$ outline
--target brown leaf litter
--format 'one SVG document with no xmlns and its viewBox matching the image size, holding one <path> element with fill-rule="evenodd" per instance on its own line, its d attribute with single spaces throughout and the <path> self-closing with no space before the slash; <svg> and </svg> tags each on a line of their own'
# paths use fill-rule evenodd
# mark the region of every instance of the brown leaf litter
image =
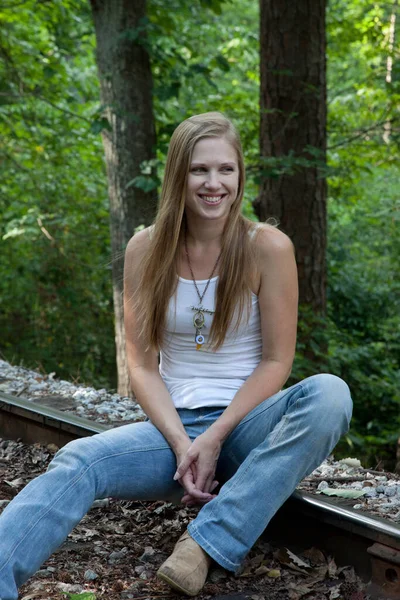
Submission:
<svg viewBox="0 0 400 600">
<path fill-rule="evenodd" d="M 171 552 L 176 541 L 199 510 L 159 502 L 141 502 L 107 499 L 97 502 L 60 548 L 20 590 L 22 600 L 64 600 L 74 594 L 92 592 L 97 600 L 175 600 L 182 597 L 154 577 L 158 568 Z M 240 573 L 235 575 L 216 565 L 211 569 L 206 585 L 198 596 L 200 600 L 367 600 L 365 586 L 356 575 L 352 567 L 337 567 L 332 557 L 325 556 L 318 548 L 312 548 L 298 556 L 288 548 L 275 548 L 261 538 L 248 555 Z M 43 472 L 54 454 L 55 448 L 0 440 L 0 510 L 29 480 Z"/>
</svg>

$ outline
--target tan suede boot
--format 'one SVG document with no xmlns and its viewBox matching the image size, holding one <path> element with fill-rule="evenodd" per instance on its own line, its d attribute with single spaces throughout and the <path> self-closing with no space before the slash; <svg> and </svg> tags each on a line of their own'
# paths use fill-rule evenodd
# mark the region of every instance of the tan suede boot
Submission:
<svg viewBox="0 0 400 600">
<path fill-rule="evenodd" d="M 173 552 L 167 560 L 162 564 L 157 573 L 157 577 L 166 582 L 175 589 L 190 596 L 194 596 L 198 594 L 204 586 L 212 559 L 190 536 L 187 530 L 180 538 L 176 544 Z"/>
</svg>

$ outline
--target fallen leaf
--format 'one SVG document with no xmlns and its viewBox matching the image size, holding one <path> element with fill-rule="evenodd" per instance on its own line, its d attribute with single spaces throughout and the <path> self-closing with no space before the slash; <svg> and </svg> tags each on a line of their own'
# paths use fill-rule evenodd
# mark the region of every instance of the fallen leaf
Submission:
<svg viewBox="0 0 400 600">
<path fill-rule="evenodd" d="M 66 592 L 62 592 L 64 593 L 68 596 L 68 600 L 96 600 L 96 595 L 90 592 L 86 592 L 78 594 L 70 594 Z"/>
<path fill-rule="evenodd" d="M 259 566 L 262 562 L 264 560 L 265 556 L 264 554 L 259 554 L 249 560 L 249 564 L 253 567 Z"/>
<path fill-rule="evenodd" d="M 290 560 L 292 561 L 298 566 L 306 568 L 310 568 L 310 565 L 304 561 L 299 557 L 290 551 L 289 549 L 285 548 L 285 549 Z"/>
<path fill-rule="evenodd" d="M 335 600 L 341 596 L 340 587 L 340 585 L 336 586 L 330 590 L 329 600 Z"/>
<path fill-rule="evenodd" d="M 297 598 L 301 598 L 303 596 L 307 594 L 311 591 L 311 588 L 307 585 L 303 585 L 296 583 L 292 582 L 288 584 L 289 592 L 289 597 L 292 598 L 291 594 L 290 593 L 291 591 L 295 593 L 297 597 Z"/>
<path fill-rule="evenodd" d="M 344 576 L 346 583 L 356 583 L 357 581 L 357 577 L 354 568 L 351 566 L 344 566 L 338 570 L 339 573 Z"/>
<path fill-rule="evenodd" d="M 359 459 L 353 458 L 347 457 L 349 458 L 345 458 L 338 461 L 340 464 L 344 464 L 353 467 L 361 467 L 361 463 Z"/>
<path fill-rule="evenodd" d="M 81 535 L 83 534 L 85 540 L 92 538 L 90 537 L 98 536 L 100 535 L 98 530 L 85 527 L 81 526 L 78 526 L 80 530 Z"/>
<path fill-rule="evenodd" d="M 328 574 L 328 567 L 325 563 L 325 565 L 321 565 L 317 567 L 314 567 L 310 573 L 310 577 L 308 578 L 306 583 L 308 584 L 312 584 L 321 582 L 325 579 L 327 574 Z"/>
<path fill-rule="evenodd" d="M 56 444 L 52 443 L 49 443 L 46 447 L 48 451 L 52 453 L 56 453 L 59 449 L 59 448 Z"/>
<path fill-rule="evenodd" d="M 330 577 L 335 577 L 337 574 L 337 566 L 333 557 L 329 557 L 328 562 L 328 572 Z"/>
<path fill-rule="evenodd" d="M 326 488 L 320 491 L 327 496 L 336 496 L 344 498 L 356 499 L 364 495 L 366 493 L 363 491 L 350 488 Z"/>
<path fill-rule="evenodd" d="M 310 565 L 297 556 L 288 549 L 286 548 L 282 548 L 273 554 L 274 558 L 283 564 L 285 564 L 290 568 L 297 571 L 305 574 L 309 574 Z"/>
<path fill-rule="evenodd" d="M 271 569 L 267 572 L 267 576 L 271 578 L 277 578 L 281 576 L 281 571 L 278 569 Z"/>
<path fill-rule="evenodd" d="M 24 485 L 25 481 L 23 478 L 18 478 L 11 481 L 4 480 L 5 483 L 14 488 L 20 487 L 20 486 Z"/>
<path fill-rule="evenodd" d="M 238 574 L 236 574 L 236 577 L 241 578 L 245 577 L 249 577 L 253 575 L 253 573 L 250 567 L 246 567 L 243 571 Z"/>
<path fill-rule="evenodd" d="M 327 563 L 326 558 L 322 551 L 314 547 L 311 548 L 302 552 L 302 556 L 306 558 L 313 564 L 316 565 L 323 565 Z"/>
<path fill-rule="evenodd" d="M 267 554 L 271 552 L 272 552 L 273 548 L 272 548 L 271 544 L 263 540 L 259 540 L 257 543 L 257 546 L 262 553 Z"/>
<path fill-rule="evenodd" d="M 258 576 L 264 575 L 268 573 L 270 570 L 267 566 L 263 565 L 261 565 L 255 570 L 254 574 Z"/>
</svg>

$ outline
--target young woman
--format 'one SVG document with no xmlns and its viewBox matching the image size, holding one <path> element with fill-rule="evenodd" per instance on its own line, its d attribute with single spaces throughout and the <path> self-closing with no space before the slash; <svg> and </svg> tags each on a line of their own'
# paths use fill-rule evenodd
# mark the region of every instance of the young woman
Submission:
<svg viewBox="0 0 400 600">
<path fill-rule="evenodd" d="M 351 416 L 351 397 L 346 383 L 334 376 L 320 373 L 282 391 L 291 369 L 295 348 L 297 312 L 297 276 L 292 242 L 282 233 L 269 225 L 257 225 L 240 215 L 245 176 L 240 140 L 231 122 L 217 112 L 194 116 L 180 124 L 171 139 L 159 209 L 154 225 L 136 234 L 127 245 L 125 268 L 125 321 L 129 372 L 136 397 L 149 419 L 70 443 L 59 451 L 45 474 L 30 483 L 7 507 L 0 518 L 0 599 L 17 600 L 17 589 L 61 543 L 97 498 L 112 497 L 148 500 L 165 499 L 203 506 L 158 572 L 159 577 L 187 595 L 195 595 L 202 589 L 212 560 L 235 572 L 274 514 L 295 489 L 297 483 L 321 463 L 347 429 Z"/>
</svg>

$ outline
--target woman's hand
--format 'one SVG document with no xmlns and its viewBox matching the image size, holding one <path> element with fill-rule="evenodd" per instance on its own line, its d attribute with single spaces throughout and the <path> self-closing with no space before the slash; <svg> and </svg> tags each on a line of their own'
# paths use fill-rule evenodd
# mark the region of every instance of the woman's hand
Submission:
<svg viewBox="0 0 400 600">
<path fill-rule="evenodd" d="M 211 494 L 202 492 L 201 490 L 197 490 L 195 485 L 196 477 L 196 466 L 194 462 L 193 464 L 186 470 L 182 476 L 174 477 L 184 489 L 185 493 L 181 501 L 189 506 L 198 503 L 204 504 L 209 501 L 214 497 Z M 175 453 L 177 462 L 177 468 L 184 461 L 188 451 L 192 444 L 191 440 L 188 438 L 185 443 L 180 445 L 178 449 L 175 449 Z"/>
<path fill-rule="evenodd" d="M 181 501 L 187 504 L 202 503 L 210 501 L 216 496 L 211 493 L 219 483 L 215 479 L 215 472 L 222 445 L 220 439 L 213 434 L 212 430 L 208 430 L 195 439 L 195 440 L 177 462 L 177 470 L 174 478 L 179 481 L 184 488 L 186 492 Z"/>
</svg>

